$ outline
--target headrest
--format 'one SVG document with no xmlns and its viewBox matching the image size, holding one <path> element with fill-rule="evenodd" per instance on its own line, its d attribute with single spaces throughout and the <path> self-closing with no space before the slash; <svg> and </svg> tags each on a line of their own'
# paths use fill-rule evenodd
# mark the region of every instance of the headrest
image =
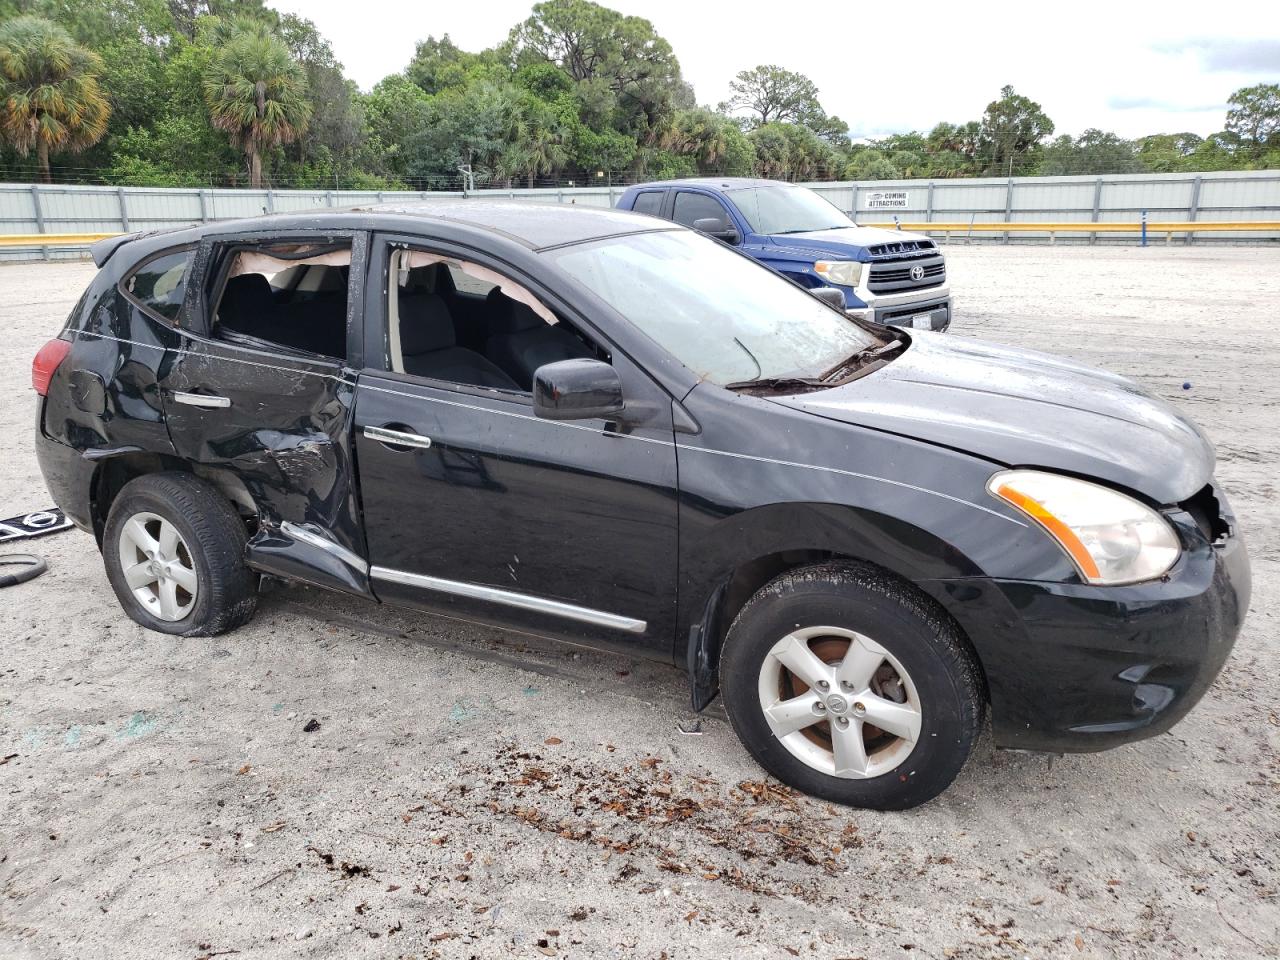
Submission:
<svg viewBox="0 0 1280 960">
<path fill-rule="evenodd" d="M 266 277 L 257 273 L 248 273 L 231 278 L 227 281 L 219 309 L 220 319 L 227 320 L 236 317 L 248 317 L 259 316 L 270 311 L 274 305 L 272 290 Z"/>
<path fill-rule="evenodd" d="M 434 293 L 440 295 L 445 295 L 453 293 L 455 289 L 449 269 L 445 263 L 440 262 L 410 269 L 404 287 L 404 292 L 420 293 Z"/>
<path fill-rule="evenodd" d="M 490 334 L 513 334 L 547 325 L 546 321 L 535 313 L 530 307 L 509 297 L 498 287 L 494 287 L 486 297 Z"/>
<path fill-rule="evenodd" d="M 401 294 L 399 301 L 399 330 L 401 353 L 406 356 L 414 356 L 454 346 L 457 342 L 452 319 L 446 304 L 439 296 L 429 293 Z"/>
</svg>

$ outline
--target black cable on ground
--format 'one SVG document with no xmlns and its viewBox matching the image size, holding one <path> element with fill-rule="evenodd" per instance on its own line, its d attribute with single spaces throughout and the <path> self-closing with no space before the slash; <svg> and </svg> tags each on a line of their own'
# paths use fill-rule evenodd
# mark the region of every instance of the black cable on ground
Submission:
<svg viewBox="0 0 1280 960">
<path fill-rule="evenodd" d="M 32 554 L 18 554 L 0 554 L 0 570 L 9 567 L 17 567 L 16 572 L 6 572 L 0 573 L 0 588 L 8 587 L 31 580 L 47 571 L 47 563 L 43 558 Z"/>
</svg>

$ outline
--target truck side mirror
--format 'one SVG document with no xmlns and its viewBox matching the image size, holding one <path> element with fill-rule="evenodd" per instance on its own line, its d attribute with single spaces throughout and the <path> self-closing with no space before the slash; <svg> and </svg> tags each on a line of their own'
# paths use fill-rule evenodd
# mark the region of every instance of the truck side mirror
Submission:
<svg viewBox="0 0 1280 960">
<path fill-rule="evenodd" d="M 693 228 L 698 231 L 714 238 L 733 245 L 738 244 L 741 240 L 741 236 L 735 227 L 718 217 L 696 219 L 693 224 Z"/>
<path fill-rule="evenodd" d="M 533 380 L 534 412 L 537 417 L 556 420 L 608 418 L 622 412 L 625 407 L 620 376 L 612 365 L 599 360 L 583 358 L 558 361 L 542 365 L 535 370 Z"/>
</svg>

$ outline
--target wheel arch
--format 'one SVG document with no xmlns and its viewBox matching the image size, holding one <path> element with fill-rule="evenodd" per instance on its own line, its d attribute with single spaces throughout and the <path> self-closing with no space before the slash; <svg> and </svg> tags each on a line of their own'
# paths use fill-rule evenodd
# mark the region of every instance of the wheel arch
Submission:
<svg viewBox="0 0 1280 960">
<path fill-rule="evenodd" d="M 919 581 L 981 575 L 981 571 L 954 546 L 912 523 L 882 514 L 831 504 L 778 504 L 746 511 L 720 523 L 733 523 L 732 536 L 705 538 L 713 557 L 681 577 L 681 613 L 675 660 L 684 663 L 688 673 L 694 710 L 702 710 L 717 696 L 720 655 L 731 624 L 748 600 L 766 583 L 799 568 L 835 560 L 868 566 L 900 582 L 952 624 L 973 655 L 986 693 L 985 669 L 975 644 L 960 622 L 937 596 L 921 588 Z M 697 556 L 701 548 L 695 545 L 683 557 Z"/>
<path fill-rule="evenodd" d="M 100 459 L 95 466 L 89 483 L 91 521 L 95 538 L 101 549 L 107 519 L 112 505 L 122 489 L 132 480 L 145 475 L 163 472 L 179 472 L 193 475 L 207 482 L 231 502 L 252 534 L 258 512 L 256 503 L 242 481 L 231 472 L 193 463 L 169 454 L 128 449 Z"/>
</svg>

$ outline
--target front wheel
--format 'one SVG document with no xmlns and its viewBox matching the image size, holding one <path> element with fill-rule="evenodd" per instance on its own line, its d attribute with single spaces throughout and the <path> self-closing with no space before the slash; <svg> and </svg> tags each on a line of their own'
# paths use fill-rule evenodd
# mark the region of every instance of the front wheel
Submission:
<svg viewBox="0 0 1280 960">
<path fill-rule="evenodd" d="M 835 562 L 802 568 L 783 575 L 763 587 L 745 605 L 730 628 L 719 672 L 729 720 L 745 746 L 765 769 L 788 785 L 823 799 L 872 809 L 906 809 L 933 799 L 953 781 L 965 763 L 980 728 L 984 704 L 982 684 L 976 662 L 955 626 L 914 588 L 869 565 Z"/>
</svg>

